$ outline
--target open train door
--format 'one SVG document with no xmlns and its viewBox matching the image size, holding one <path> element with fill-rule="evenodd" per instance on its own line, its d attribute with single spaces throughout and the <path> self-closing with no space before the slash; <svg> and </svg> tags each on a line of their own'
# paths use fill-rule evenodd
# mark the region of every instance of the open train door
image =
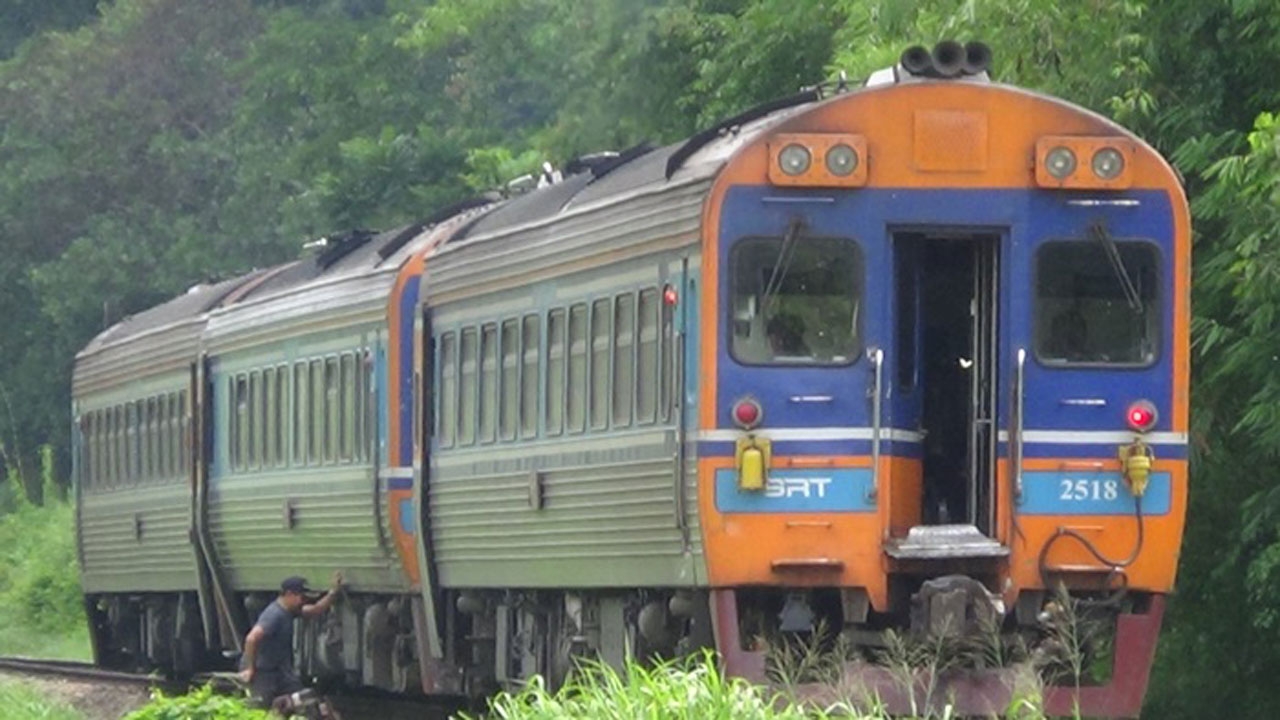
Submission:
<svg viewBox="0 0 1280 720">
<path fill-rule="evenodd" d="M 419 645 L 420 674 L 423 691 L 428 694 L 439 693 L 455 694 L 461 691 L 460 677 L 446 670 L 444 599 L 440 592 L 432 560 L 428 496 L 430 477 L 430 452 L 434 423 L 434 353 L 429 310 L 423 303 L 414 317 L 413 344 L 413 381 L 412 394 L 413 480 L 412 509 L 417 527 L 416 548 L 419 596 L 413 600 L 412 607 Z"/>
<path fill-rule="evenodd" d="M 890 556 L 907 559 L 940 559 L 960 557 L 1004 557 L 1009 550 L 997 541 L 997 474 L 1000 322 L 999 318 L 1001 234 L 992 230 L 946 229 L 907 229 L 892 233 L 894 260 L 894 351 L 885 383 L 892 383 L 891 402 L 892 427 L 910 429 L 920 437 L 921 520 L 904 538 L 892 538 L 886 548 Z"/>
<path fill-rule="evenodd" d="M 191 537 L 197 564 L 196 569 L 199 607 L 206 642 L 209 650 L 235 649 L 239 653 L 248 627 L 243 607 L 236 602 L 221 570 L 208 526 L 208 487 L 213 448 L 213 397 L 208 358 L 203 352 L 198 361 L 192 364 L 188 397 L 193 398 L 185 410 L 187 431 L 185 439 L 192 493 L 191 512 Z"/>
</svg>

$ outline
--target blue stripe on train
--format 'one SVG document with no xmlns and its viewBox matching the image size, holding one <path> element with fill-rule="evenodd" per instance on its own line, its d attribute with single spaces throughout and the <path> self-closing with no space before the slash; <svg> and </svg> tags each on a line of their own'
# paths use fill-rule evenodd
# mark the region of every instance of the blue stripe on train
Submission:
<svg viewBox="0 0 1280 720">
<path fill-rule="evenodd" d="M 772 453 L 782 456 L 870 456 L 873 444 L 869 440 L 814 441 L 789 440 L 772 442 Z M 1108 459 L 1116 457 L 1119 443 L 1076 444 L 1063 443 L 1025 443 L 1023 449 L 1024 458 L 1104 458 Z M 881 442 L 881 454 L 918 459 L 922 457 L 922 444 L 898 440 Z M 733 457 L 735 453 L 735 443 L 728 441 L 698 441 L 697 446 L 698 457 Z M 1186 444 L 1152 444 L 1157 459 L 1185 460 L 1189 456 Z M 999 456 L 1006 457 L 1008 453 L 1007 443 L 1001 442 L 999 446 Z"/>
</svg>

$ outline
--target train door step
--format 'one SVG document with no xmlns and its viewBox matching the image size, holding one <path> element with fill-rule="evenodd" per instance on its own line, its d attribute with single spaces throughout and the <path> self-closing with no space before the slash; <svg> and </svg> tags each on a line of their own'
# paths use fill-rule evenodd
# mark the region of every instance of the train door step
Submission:
<svg viewBox="0 0 1280 720">
<path fill-rule="evenodd" d="M 889 556 L 897 559 L 920 560 L 959 558 L 999 558 L 1009 555 L 1009 548 L 980 532 L 976 526 L 969 524 L 918 526 L 911 528 L 905 538 L 894 538 L 885 542 L 884 549 Z"/>
</svg>

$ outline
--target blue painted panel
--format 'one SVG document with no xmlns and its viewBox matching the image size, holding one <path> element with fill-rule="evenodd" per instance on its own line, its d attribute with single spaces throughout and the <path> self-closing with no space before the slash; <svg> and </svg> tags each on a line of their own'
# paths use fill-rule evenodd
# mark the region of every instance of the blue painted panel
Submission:
<svg viewBox="0 0 1280 720">
<path fill-rule="evenodd" d="M 1021 501 L 1017 506 L 1018 513 L 1025 515 L 1133 515 L 1135 511 L 1134 498 L 1118 471 L 1033 471 L 1023 473 L 1023 493 Z M 1171 511 L 1172 485 L 1171 475 L 1166 472 L 1151 473 L 1147 490 L 1142 500 L 1141 510 L 1144 515 L 1166 515 Z"/>
<path fill-rule="evenodd" d="M 738 490 L 737 471 L 733 469 L 717 469 L 715 477 L 715 502 L 718 511 L 725 513 L 869 512 L 874 512 L 875 506 L 867 500 L 872 486 L 872 473 L 869 469 L 853 469 L 773 470 L 769 472 L 766 490 L 751 492 Z"/>
<path fill-rule="evenodd" d="M 772 442 L 772 452 L 774 456 L 804 456 L 808 455 L 867 456 L 872 455 L 872 441 L 868 440 L 776 440 Z M 918 459 L 922 458 L 922 445 L 917 442 L 894 440 L 882 440 L 881 447 L 881 454 Z M 731 441 L 717 440 L 702 440 L 697 442 L 697 452 L 700 457 L 734 457 L 736 453 L 735 443 Z"/>
<path fill-rule="evenodd" d="M 399 501 L 400 514 L 399 515 L 399 528 L 403 533 L 412 535 L 416 533 L 417 525 L 413 510 L 413 504 L 412 499 L 406 498 Z"/>
<path fill-rule="evenodd" d="M 809 235 L 854 238 L 861 246 L 865 271 L 861 326 L 863 347 L 878 346 L 885 350 L 886 382 L 896 364 L 891 306 L 893 297 L 892 232 L 898 228 L 963 227 L 1001 234 L 1001 272 L 998 401 L 1000 427 L 1006 427 L 1015 348 L 1032 348 L 1034 261 L 1036 248 L 1047 241 L 1085 237 L 1090 224 L 1103 220 L 1115 238 L 1148 238 L 1162 249 L 1162 341 L 1159 359 L 1152 367 L 1137 369 L 1097 368 L 1066 369 L 1041 367 L 1032 356 L 1027 359 L 1024 427 L 1035 429 L 1123 430 L 1123 411 L 1133 399 L 1148 398 L 1162 411 L 1156 430 L 1170 430 L 1172 386 L 1173 211 L 1167 193 L 1145 190 L 1106 193 L 1109 198 L 1139 201 L 1132 207 L 1068 205 L 1077 193 L 1032 189 L 917 190 L 903 189 L 806 190 L 742 185 L 728 191 L 719 230 L 719 266 L 723 268 L 718 295 L 722 315 L 728 314 L 731 251 L 736 240 L 747 237 L 784 234 L 793 217 L 804 220 Z M 729 409 L 738 397 L 753 395 L 764 408 L 764 427 L 870 426 L 869 405 L 865 396 L 872 375 L 864 358 L 844 367 L 755 367 L 738 364 L 729 353 L 730 326 L 722 316 L 716 323 L 719 340 L 717 428 L 733 427 Z M 887 426 L 908 426 L 912 413 L 902 407 L 897 419 L 891 397 L 883 421 Z M 800 395 L 831 395 L 833 401 L 819 405 L 791 403 L 788 398 Z M 1100 398 L 1108 402 L 1105 408 L 1063 404 L 1064 398 Z M 822 202 L 768 202 L 766 198 L 820 198 Z"/>
<path fill-rule="evenodd" d="M 399 428 L 399 447 L 391 449 L 395 465 L 407 466 L 413 463 L 413 375 L 414 361 L 413 357 L 414 325 L 420 286 L 419 275 L 410 275 L 402 289 L 399 301 L 399 347 L 392 350 L 399 353 L 399 377 L 390 379 L 398 391 Z"/>
</svg>

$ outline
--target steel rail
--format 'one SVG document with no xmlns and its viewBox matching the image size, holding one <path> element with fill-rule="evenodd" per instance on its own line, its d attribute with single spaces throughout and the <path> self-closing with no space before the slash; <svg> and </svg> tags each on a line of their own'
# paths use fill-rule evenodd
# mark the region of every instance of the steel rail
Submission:
<svg viewBox="0 0 1280 720">
<path fill-rule="evenodd" d="M 166 682 L 165 678 L 151 674 L 131 673 L 104 669 L 87 662 L 77 661 L 44 659 L 16 656 L 0 656 L 0 671 L 106 682 L 145 685 L 160 684 Z"/>
</svg>

